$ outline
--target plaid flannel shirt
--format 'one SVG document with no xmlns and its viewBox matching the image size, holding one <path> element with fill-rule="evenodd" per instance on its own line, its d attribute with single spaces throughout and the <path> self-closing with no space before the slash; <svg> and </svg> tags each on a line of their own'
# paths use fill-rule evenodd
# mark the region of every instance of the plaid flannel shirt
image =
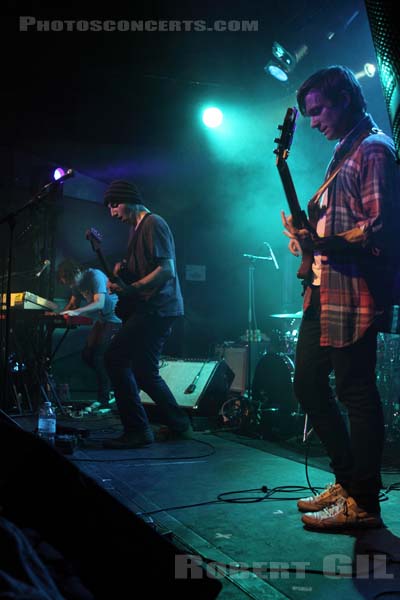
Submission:
<svg viewBox="0 0 400 600">
<path fill-rule="evenodd" d="M 363 132 L 370 132 L 344 162 L 341 169 L 328 188 L 328 203 L 326 213 L 325 236 L 337 234 L 358 227 L 364 230 L 364 243 L 353 251 L 336 253 L 322 256 L 320 293 L 321 305 L 321 346 L 343 347 L 355 343 L 378 318 L 383 312 L 384 307 L 392 303 L 395 274 L 400 268 L 400 168 L 396 161 L 396 155 L 393 139 L 378 130 L 371 117 L 368 113 L 337 147 L 327 171 L 327 178 Z M 306 310 L 310 302 L 311 288 L 306 288 L 303 309 Z"/>
</svg>

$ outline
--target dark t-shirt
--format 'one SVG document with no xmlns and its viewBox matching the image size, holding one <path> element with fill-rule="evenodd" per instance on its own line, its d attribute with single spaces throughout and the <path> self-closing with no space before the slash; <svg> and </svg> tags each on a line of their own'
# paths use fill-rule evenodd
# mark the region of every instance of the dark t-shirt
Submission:
<svg viewBox="0 0 400 600">
<path fill-rule="evenodd" d="M 157 267 L 159 259 L 172 259 L 175 266 L 175 277 L 168 280 L 159 288 L 147 291 L 141 292 L 139 297 L 134 299 L 135 307 L 135 312 L 155 313 L 161 316 L 179 316 L 184 314 L 183 300 L 176 268 L 175 242 L 172 233 L 167 223 L 161 216 L 149 212 L 142 220 L 136 230 L 132 229 L 127 252 L 127 266 L 129 273 L 135 281 L 146 276 Z"/>
<path fill-rule="evenodd" d="M 84 299 L 88 303 L 93 302 L 93 294 L 105 294 L 105 301 L 103 309 L 98 311 L 96 314 L 98 320 L 102 322 L 112 322 L 119 323 L 120 319 L 115 314 L 115 306 L 118 300 L 117 294 L 109 294 L 107 288 L 107 277 L 103 272 L 98 269 L 89 268 L 85 271 L 81 280 L 78 286 L 72 288 L 72 295 L 80 299 Z"/>
</svg>

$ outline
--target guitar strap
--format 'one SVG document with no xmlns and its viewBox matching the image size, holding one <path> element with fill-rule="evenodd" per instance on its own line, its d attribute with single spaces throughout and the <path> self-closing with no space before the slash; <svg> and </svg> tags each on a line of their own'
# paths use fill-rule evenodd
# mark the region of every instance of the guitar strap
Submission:
<svg viewBox="0 0 400 600">
<path fill-rule="evenodd" d="M 343 166 L 346 160 L 353 154 L 364 139 L 374 133 L 382 132 L 376 128 L 372 128 L 371 130 L 365 131 L 355 140 L 350 149 L 342 158 L 339 163 L 328 177 L 313 195 L 308 204 L 308 209 L 310 216 L 310 221 L 314 228 L 317 226 L 315 221 L 319 206 L 318 205 L 320 198 L 324 192 L 335 178 Z"/>
<path fill-rule="evenodd" d="M 132 256 L 136 254 L 136 250 L 138 237 L 138 233 L 147 217 L 150 216 L 151 212 L 149 212 L 144 215 L 139 224 L 136 228 L 137 229 L 133 228 L 132 229 L 130 237 L 128 244 L 127 252 L 129 256 Z"/>
</svg>

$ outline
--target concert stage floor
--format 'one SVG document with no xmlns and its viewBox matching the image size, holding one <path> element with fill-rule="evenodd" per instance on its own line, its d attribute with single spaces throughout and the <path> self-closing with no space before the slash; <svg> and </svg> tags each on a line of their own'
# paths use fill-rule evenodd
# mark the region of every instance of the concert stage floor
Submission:
<svg viewBox="0 0 400 600">
<path fill-rule="evenodd" d="M 381 505 L 386 528 L 376 530 L 340 533 L 314 533 L 303 528 L 296 506 L 296 498 L 309 495 L 303 452 L 304 448 L 246 437 L 230 431 L 198 432 L 194 440 L 158 443 L 143 449 L 119 451 L 102 449 L 99 439 L 119 433 L 119 420 L 113 416 L 85 420 L 91 431 L 86 443 L 90 447 L 80 448 L 67 458 L 127 507 L 187 550 L 188 554 L 199 556 L 214 575 L 218 562 L 223 589 L 218 596 L 222 600 L 290 598 L 294 600 L 319 599 L 400 598 L 400 544 L 399 491 L 391 490 Z M 326 458 L 316 445 L 308 460 L 308 477 L 313 486 L 322 487 L 331 480 Z M 384 486 L 400 482 L 400 460 L 397 455 L 389 468 L 384 470 Z M 180 566 L 186 572 L 186 563 Z"/>
</svg>

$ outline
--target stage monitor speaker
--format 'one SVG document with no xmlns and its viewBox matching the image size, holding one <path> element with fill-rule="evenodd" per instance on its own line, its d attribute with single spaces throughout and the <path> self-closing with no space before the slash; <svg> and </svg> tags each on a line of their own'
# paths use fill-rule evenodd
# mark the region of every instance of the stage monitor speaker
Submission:
<svg viewBox="0 0 400 600">
<path fill-rule="evenodd" d="M 216 416 L 222 403 L 227 399 L 227 394 L 235 374 L 224 360 L 217 361 L 213 360 L 207 361 L 167 359 L 163 359 L 160 368 L 160 374 L 174 395 L 179 406 L 196 411 L 201 416 Z M 142 390 L 141 397 L 143 404 L 154 405 L 154 401 Z"/>
</svg>

